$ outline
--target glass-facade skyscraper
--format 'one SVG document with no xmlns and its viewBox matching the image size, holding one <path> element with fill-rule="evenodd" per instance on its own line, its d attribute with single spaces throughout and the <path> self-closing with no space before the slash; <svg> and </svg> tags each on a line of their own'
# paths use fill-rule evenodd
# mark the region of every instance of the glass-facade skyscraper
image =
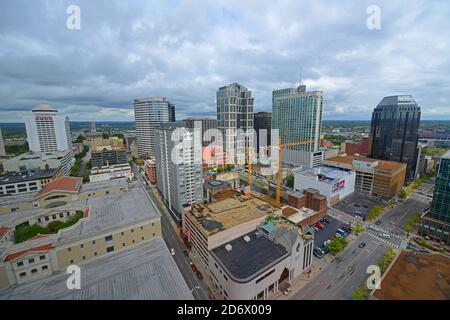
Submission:
<svg viewBox="0 0 450 320">
<path fill-rule="evenodd" d="M 370 140 L 371 158 L 407 163 L 406 180 L 413 180 L 416 167 L 418 151 L 417 147 L 418 143 L 418 131 L 420 123 L 420 117 L 421 115 L 420 108 L 411 95 L 404 95 L 402 96 L 392 96 L 384 97 L 374 110 L 372 116 L 370 135 Z"/>
<path fill-rule="evenodd" d="M 219 88 L 216 95 L 217 103 L 217 112 L 218 128 L 222 133 L 223 144 L 226 155 L 226 162 L 233 164 L 244 164 L 246 161 L 247 148 L 253 145 L 253 113 L 254 99 L 249 89 L 238 83 L 234 83 Z"/>
<path fill-rule="evenodd" d="M 143 157 L 155 155 L 155 131 L 159 126 L 162 123 L 175 121 L 175 106 L 168 101 L 166 97 L 151 97 L 147 98 L 139 99 L 134 100 L 134 109 L 138 155 Z"/>
<path fill-rule="evenodd" d="M 436 177 L 435 187 L 433 197 L 429 211 L 426 215 L 422 217 L 419 228 L 419 232 L 424 235 L 427 235 L 435 239 L 449 243 L 450 221 L 450 151 L 447 151 L 441 158 Z"/>
<path fill-rule="evenodd" d="M 322 119 L 323 95 L 322 91 L 306 91 L 306 86 L 302 85 L 296 88 L 278 89 L 272 91 L 272 130 L 277 128 L 283 144 L 290 143 L 296 143 L 302 141 L 309 141 L 309 143 L 283 148 L 282 155 L 282 162 L 290 165 L 303 167 L 304 169 L 319 166 L 322 160 L 322 152 L 319 151 Z M 275 145 L 279 142 L 274 141 Z"/>
</svg>

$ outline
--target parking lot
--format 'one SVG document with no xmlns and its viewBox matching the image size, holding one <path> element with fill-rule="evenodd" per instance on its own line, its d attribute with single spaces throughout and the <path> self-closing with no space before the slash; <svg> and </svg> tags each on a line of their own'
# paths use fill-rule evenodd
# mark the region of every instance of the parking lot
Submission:
<svg viewBox="0 0 450 320">
<path fill-rule="evenodd" d="M 322 230 L 318 230 L 320 231 L 314 233 L 314 245 L 315 247 L 319 246 L 319 247 L 323 245 L 324 241 L 328 240 L 330 238 L 335 235 L 336 230 L 340 227 L 341 223 L 341 222 L 336 219 L 326 215 L 326 219 L 331 222 L 325 226 Z"/>
<path fill-rule="evenodd" d="M 364 221 L 366 220 L 370 209 L 376 205 L 382 205 L 384 206 L 388 203 L 384 200 L 380 199 L 376 199 L 372 196 L 356 192 L 342 200 L 338 203 L 332 206 L 333 208 L 354 216 L 357 211 L 361 217 Z"/>
</svg>

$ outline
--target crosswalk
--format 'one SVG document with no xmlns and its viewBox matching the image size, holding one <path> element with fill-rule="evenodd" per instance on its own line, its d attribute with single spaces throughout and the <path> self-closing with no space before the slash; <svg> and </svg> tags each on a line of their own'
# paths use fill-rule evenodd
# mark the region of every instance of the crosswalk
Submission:
<svg viewBox="0 0 450 320">
<path fill-rule="evenodd" d="M 375 234 L 371 233 L 367 233 L 369 237 L 373 238 L 377 240 L 386 245 L 390 246 L 394 248 L 398 248 L 401 246 L 398 244 L 394 243 L 388 239 L 383 238 Z M 394 235 L 390 235 L 393 236 L 394 236 L 400 239 L 402 238 Z"/>
</svg>

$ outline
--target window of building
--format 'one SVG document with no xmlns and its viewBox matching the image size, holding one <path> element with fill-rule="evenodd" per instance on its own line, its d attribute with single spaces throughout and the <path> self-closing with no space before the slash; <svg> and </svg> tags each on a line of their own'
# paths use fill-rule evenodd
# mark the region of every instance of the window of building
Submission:
<svg viewBox="0 0 450 320">
<path fill-rule="evenodd" d="M 113 252 L 114 251 L 114 247 L 112 246 L 106 248 L 107 253 Z"/>
<path fill-rule="evenodd" d="M 34 274 L 38 272 L 38 270 L 36 269 L 32 269 L 31 272 L 31 274 Z"/>
<path fill-rule="evenodd" d="M 26 272 L 21 272 L 19 276 L 22 278 L 26 276 L 27 275 Z"/>
<path fill-rule="evenodd" d="M 18 262 L 17 263 L 17 267 L 20 267 L 24 265 L 23 262 L 24 261 L 20 261 Z"/>
<path fill-rule="evenodd" d="M 155 237 L 155 233 L 153 233 L 153 237 Z"/>
<path fill-rule="evenodd" d="M 62 214 L 61 212 L 59 215 L 60 218 L 63 218 L 64 216 L 63 212 Z"/>
<path fill-rule="evenodd" d="M 84 248 L 84 244 L 80 244 L 80 248 Z"/>
<path fill-rule="evenodd" d="M 82 259 L 85 260 L 87 258 L 84 256 L 82 256 Z"/>
<path fill-rule="evenodd" d="M 46 216 L 45 219 L 45 221 L 49 221 L 49 216 Z"/>
<path fill-rule="evenodd" d="M 67 252 L 71 252 L 72 251 L 71 248 L 66 249 L 69 251 Z"/>
<path fill-rule="evenodd" d="M 74 262 L 74 260 L 72 258 L 70 261 L 70 264 L 73 264 Z"/>
<path fill-rule="evenodd" d="M 124 236 L 124 232 L 121 232 L 121 235 Z"/>
<path fill-rule="evenodd" d="M 45 260 L 45 255 L 42 255 L 39 257 L 41 261 Z"/>
<path fill-rule="evenodd" d="M 108 235 L 110 236 L 106 236 L 105 239 L 106 242 L 112 242 L 113 238 L 112 235 Z"/>
<path fill-rule="evenodd" d="M 97 256 L 97 252 L 94 252 L 94 256 Z"/>
<path fill-rule="evenodd" d="M 134 229 L 131 229 L 131 233 L 134 233 Z"/>
<path fill-rule="evenodd" d="M 125 247 L 125 243 L 122 243 L 122 246 Z"/>
<path fill-rule="evenodd" d="M 92 243 L 93 244 L 95 245 L 96 244 L 96 240 L 93 240 Z"/>
<path fill-rule="evenodd" d="M 35 260 L 36 259 L 32 258 L 28 260 L 29 264 L 31 264 L 35 262 Z"/>
<path fill-rule="evenodd" d="M 142 242 L 144 240 L 144 236 L 142 236 L 141 238 Z"/>
<path fill-rule="evenodd" d="M 54 215 L 52 215 L 53 220 L 54 219 L 57 219 L 57 217 L 55 213 Z"/>
<path fill-rule="evenodd" d="M 132 240 L 133 245 L 135 242 L 135 240 Z"/>
<path fill-rule="evenodd" d="M 38 223 L 41 223 L 41 218 L 36 219 L 38 220 Z"/>
<path fill-rule="evenodd" d="M 46 266 L 45 264 L 42 268 L 43 271 L 47 270 L 48 268 L 47 264 Z"/>
<path fill-rule="evenodd" d="M 145 228 L 142 226 L 140 226 L 140 230 L 143 230 Z"/>
</svg>

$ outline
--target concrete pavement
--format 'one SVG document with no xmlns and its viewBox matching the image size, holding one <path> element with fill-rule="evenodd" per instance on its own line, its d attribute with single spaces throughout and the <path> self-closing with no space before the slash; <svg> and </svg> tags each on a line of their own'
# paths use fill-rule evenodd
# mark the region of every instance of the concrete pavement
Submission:
<svg viewBox="0 0 450 320">
<path fill-rule="evenodd" d="M 174 259 L 189 288 L 197 300 L 210 300 L 207 288 L 202 280 L 201 282 L 192 270 L 188 262 L 183 253 L 183 251 L 187 249 L 172 225 L 174 223 L 164 204 L 160 203 L 153 193 L 152 189 L 146 181 L 145 185 L 142 175 L 133 163 L 133 170 L 142 187 L 147 191 L 147 195 L 155 209 L 161 214 L 161 225 L 163 238 L 169 248 L 173 248 L 175 252 Z"/>
</svg>

